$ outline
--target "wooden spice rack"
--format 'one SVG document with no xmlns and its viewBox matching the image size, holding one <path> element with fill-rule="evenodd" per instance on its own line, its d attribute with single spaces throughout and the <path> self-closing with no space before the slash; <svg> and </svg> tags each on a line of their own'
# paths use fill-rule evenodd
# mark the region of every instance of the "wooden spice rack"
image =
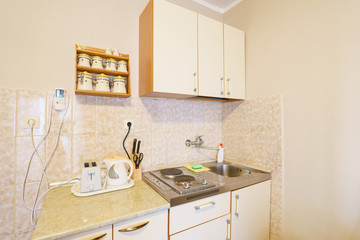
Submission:
<svg viewBox="0 0 360 240">
<path fill-rule="evenodd" d="M 104 49 L 94 48 L 95 47 L 82 46 L 75 44 L 75 53 L 76 51 L 75 58 L 75 94 L 82 95 L 102 96 L 126 98 L 131 96 L 130 78 L 130 74 L 129 55 L 127 54 L 119 54 L 120 56 L 113 55 L 109 54 L 106 54 Z M 77 89 L 78 87 L 78 81 L 77 76 L 78 72 L 82 72 L 86 71 L 90 73 L 97 74 L 101 73 L 112 76 L 122 76 L 127 78 L 127 82 L 126 86 L 127 94 L 122 93 L 104 92 L 99 91 L 81 90 Z M 127 66 L 128 72 L 110 71 L 111 70 L 100 69 L 89 67 L 78 66 L 77 62 L 77 56 L 82 53 L 87 54 L 91 56 L 99 56 L 106 59 L 112 58 L 118 61 L 123 60 L 127 61 Z"/>
</svg>

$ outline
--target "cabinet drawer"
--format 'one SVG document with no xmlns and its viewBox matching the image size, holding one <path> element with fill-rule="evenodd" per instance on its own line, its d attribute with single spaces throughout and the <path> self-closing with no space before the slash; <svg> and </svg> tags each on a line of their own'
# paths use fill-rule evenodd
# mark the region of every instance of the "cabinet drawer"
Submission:
<svg viewBox="0 0 360 240">
<path fill-rule="evenodd" d="M 63 240 L 112 240 L 112 225 L 108 225 L 108 226 L 103 227 L 88 231 L 78 234 L 63 238 L 60 239 Z"/>
<path fill-rule="evenodd" d="M 144 216 L 133 219 L 113 225 L 113 240 L 145 240 L 150 239 L 163 240 L 167 240 L 168 232 L 168 209 L 163 211 Z"/>
<path fill-rule="evenodd" d="M 170 208 L 170 219 L 169 223 L 170 235 L 183 230 L 216 218 L 230 213 L 230 192 L 229 192 L 202 199 L 196 201 L 181 205 Z"/>
<path fill-rule="evenodd" d="M 170 240 L 210 240 L 214 239 L 219 240 L 225 240 L 230 238 L 230 216 L 228 213 L 228 215 L 221 217 L 200 225 L 182 232 L 170 236 Z"/>
</svg>

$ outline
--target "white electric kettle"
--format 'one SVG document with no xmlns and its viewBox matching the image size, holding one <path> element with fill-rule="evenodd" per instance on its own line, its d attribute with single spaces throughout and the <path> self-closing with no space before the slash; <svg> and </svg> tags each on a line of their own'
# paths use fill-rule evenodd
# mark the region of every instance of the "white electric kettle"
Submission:
<svg viewBox="0 0 360 240">
<path fill-rule="evenodd" d="M 107 172 L 106 181 L 107 185 L 112 186 L 117 186 L 127 184 L 129 180 L 133 173 L 134 168 L 132 162 L 129 160 L 123 158 L 117 157 L 112 157 L 104 160 L 105 166 L 106 164 Z M 130 170 L 129 175 L 127 169 L 125 165 L 129 165 Z"/>
</svg>

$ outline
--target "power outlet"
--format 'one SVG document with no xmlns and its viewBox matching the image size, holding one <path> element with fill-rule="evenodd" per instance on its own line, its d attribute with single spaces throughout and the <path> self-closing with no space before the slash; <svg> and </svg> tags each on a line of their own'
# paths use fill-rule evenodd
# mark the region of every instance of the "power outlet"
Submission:
<svg viewBox="0 0 360 240">
<path fill-rule="evenodd" d="M 126 130 L 128 129 L 127 123 L 130 122 L 131 122 L 132 126 L 131 124 L 131 128 L 134 128 L 134 121 L 132 120 L 124 120 L 123 123 L 123 129 Z"/>
<path fill-rule="evenodd" d="M 39 129 L 40 127 L 40 116 L 25 116 L 24 119 L 24 128 L 30 128 L 29 120 L 34 120 L 35 122 L 34 129 Z"/>
</svg>

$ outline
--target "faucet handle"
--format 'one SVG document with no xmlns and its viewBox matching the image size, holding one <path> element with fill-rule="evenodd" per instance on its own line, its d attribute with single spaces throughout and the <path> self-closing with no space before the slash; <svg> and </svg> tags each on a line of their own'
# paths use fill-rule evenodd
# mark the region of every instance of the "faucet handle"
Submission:
<svg viewBox="0 0 360 240">
<path fill-rule="evenodd" d="M 202 145 L 204 142 L 202 138 L 200 138 L 204 136 L 202 135 L 198 136 L 196 136 L 196 143 L 197 141 L 198 145 Z"/>
</svg>

